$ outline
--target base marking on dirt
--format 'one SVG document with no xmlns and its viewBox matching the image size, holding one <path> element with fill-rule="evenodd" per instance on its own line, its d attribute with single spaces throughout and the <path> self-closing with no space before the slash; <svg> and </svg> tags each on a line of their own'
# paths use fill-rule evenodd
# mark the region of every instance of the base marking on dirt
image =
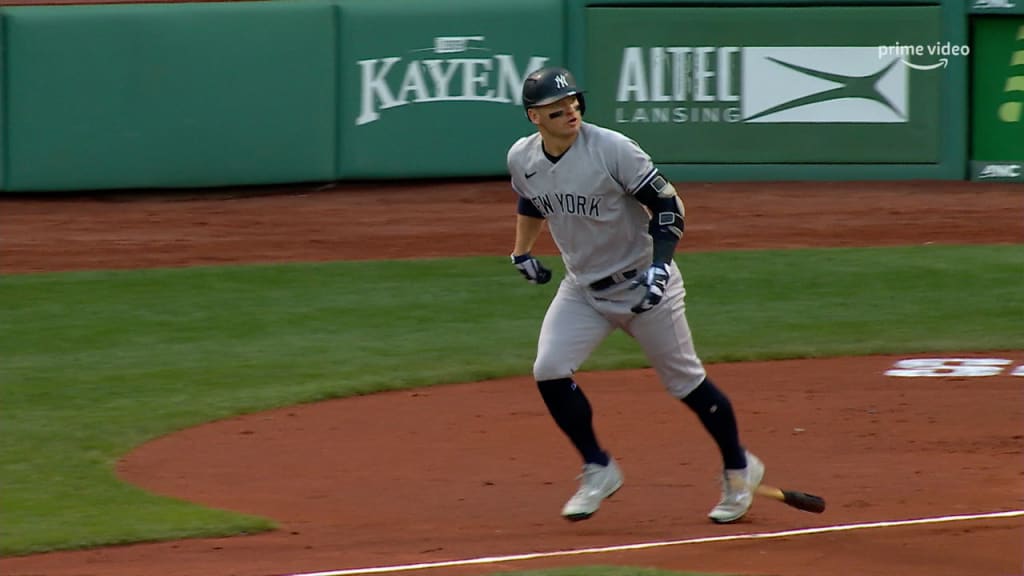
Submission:
<svg viewBox="0 0 1024 576">
<path fill-rule="evenodd" d="M 739 534 L 641 543 L 534 553 L 517 554 L 400 565 L 335 570 L 319 572 L 292 574 L 288 576 L 348 576 L 391 573 L 449 567 L 453 567 L 557 557 L 563 557 L 649 549 L 681 545 L 764 539 L 772 539 L 837 532 L 955 522 L 987 519 L 1010 518 L 1024 516 L 1024 510 L 1009 511 L 947 516 L 902 520 L 836 525 L 774 532 Z"/>
</svg>

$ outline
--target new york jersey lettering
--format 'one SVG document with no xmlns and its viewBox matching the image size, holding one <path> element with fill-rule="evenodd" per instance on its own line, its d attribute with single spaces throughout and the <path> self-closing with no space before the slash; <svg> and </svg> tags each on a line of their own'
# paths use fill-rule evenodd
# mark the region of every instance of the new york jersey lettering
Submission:
<svg viewBox="0 0 1024 576">
<path fill-rule="evenodd" d="M 600 217 L 600 205 L 601 197 L 590 197 L 569 193 L 556 193 L 554 195 L 557 202 L 562 213 L 581 216 Z"/>
<path fill-rule="evenodd" d="M 548 194 L 532 196 L 530 200 L 532 203 L 543 215 L 547 216 L 554 213 L 554 209 L 552 201 Z"/>
</svg>

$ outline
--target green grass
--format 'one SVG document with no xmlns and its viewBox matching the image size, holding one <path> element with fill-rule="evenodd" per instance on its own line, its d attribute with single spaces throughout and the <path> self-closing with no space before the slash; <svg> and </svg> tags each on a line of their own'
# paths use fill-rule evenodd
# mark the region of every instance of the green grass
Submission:
<svg viewBox="0 0 1024 576">
<path fill-rule="evenodd" d="M 0 384 L 2 388 L 0 427 L 0 555 L 136 541 L 266 530 L 271 522 L 151 496 L 117 481 L 111 469 L 119 456 L 148 439 L 203 422 L 271 407 L 388 389 L 529 373 L 541 318 L 556 286 L 530 286 L 501 258 L 456 259 L 20 275 L 0 279 Z M 706 362 L 898 352 L 1024 349 L 1024 292 L 1021 288 L 1024 246 L 928 247 L 684 254 L 677 258 L 687 280 L 689 317 L 700 353 Z M 630 339 L 615 334 L 583 369 L 644 367 L 642 354 Z"/>
</svg>

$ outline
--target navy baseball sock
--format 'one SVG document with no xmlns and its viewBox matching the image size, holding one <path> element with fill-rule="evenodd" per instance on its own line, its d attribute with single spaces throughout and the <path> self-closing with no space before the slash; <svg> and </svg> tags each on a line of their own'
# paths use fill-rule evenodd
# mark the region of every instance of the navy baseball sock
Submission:
<svg viewBox="0 0 1024 576">
<path fill-rule="evenodd" d="M 719 447 L 724 463 L 724 467 L 728 469 L 741 469 L 747 467 L 745 450 L 740 443 L 738 429 L 734 412 L 731 403 L 724 393 L 714 385 L 708 377 L 682 401 L 696 413 L 703 425 L 713 438 Z"/>
<path fill-rule="evenodd" d="M 586 397 L 571 378 L 537 381 L 540 393 L 551 415 L 558 426 L 568 437 L 586 463 L 594 463 L 604 466 L 608 464 L 610 457 L 599 447 L 592 425 L 592 409 Z"/>
</svg>

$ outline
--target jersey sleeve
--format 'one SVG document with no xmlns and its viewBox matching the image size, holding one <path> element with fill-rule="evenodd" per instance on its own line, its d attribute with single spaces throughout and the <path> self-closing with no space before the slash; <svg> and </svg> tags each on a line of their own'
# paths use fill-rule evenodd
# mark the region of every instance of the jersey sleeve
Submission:
<svg viewBox="0 0 1024 576">
<path fill-rule="evenodd" d="M 545 219 L 544 214 L 530 201 L 524 197 L 520 196 L 517 205 L 517 214 L 539 219 Z"/>
<path fill-rule="evenodd" d="M 635 141 L 623 135 L 612 140 L 615 144 L 612 158 L 610 158 L 612 166 L 612 175 L 622 186 L 627 193 L 634 194 L 655 167 L 651 158 Z"/>
<path fill-rule="evenodd" d="M 518 197 L 516 212 L 517 214 L 534 218 L 544 219 L 544 215 L 525 195 L 517 183 L 522 172 L 518 164 L 515 160 L 517 156 L 514 152 L 518 146 L 513 146 L 510 150 L 507 157 L 507 166 L 509 171 L 511 187 Z"/>
<path fill-rule="evenodd" d="M 521 174 L 522 171 L 518 169 L 518 162 L 517 160 L 521 153 L 520 150 L 522 146 L 522 138 L 513 144 L 508 151 L 506 157 L 506 163 L 512 188 L 521 198 L 523 195 L 522 191 L 517 184 L 517 174 Z"/>
</svg>

